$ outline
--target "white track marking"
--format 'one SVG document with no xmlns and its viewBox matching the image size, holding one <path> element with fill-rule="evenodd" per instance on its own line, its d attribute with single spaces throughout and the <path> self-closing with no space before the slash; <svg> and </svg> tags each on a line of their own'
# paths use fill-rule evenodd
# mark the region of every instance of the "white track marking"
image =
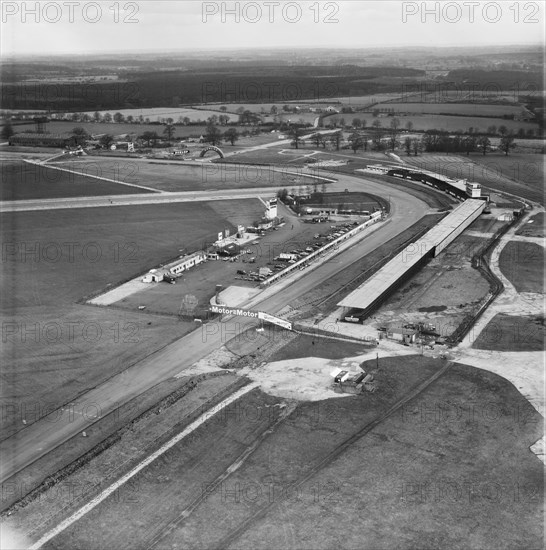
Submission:
<svg viewBox="0 0 546 550">
<path fill-rule="evenodd" d="M 41 537 L 37 542 L 30 546 L 29 550 L 37 550 L 77 521 L 103 501 L 120 487 L 159 457 L 204 423 L 211 418 L 211 413 L 215 414 L 247 393 L 260 386 L 258 383 L 254 382 L 238 390 L 220 403 L 204 413 L 182 431 L 141 462 L 126 474 L 98 495 L 72 515 Z"/>
</svg>

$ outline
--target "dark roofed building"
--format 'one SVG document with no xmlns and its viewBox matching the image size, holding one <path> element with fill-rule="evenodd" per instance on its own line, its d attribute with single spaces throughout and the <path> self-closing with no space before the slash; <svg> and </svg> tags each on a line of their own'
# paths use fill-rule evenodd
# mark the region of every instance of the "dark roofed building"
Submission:
<svg viewBox="0 0 546 550">
<path fill-rule="evenodd" d="M 58 147 L 62 148 L 67 147 L 72 147 L 83 144 L 85 141 L 85 136 L 77 136 L 68 133 L 60 134 L 32 133 L 18 133 L 20 134 L 15 134 L 9 138 L 9 145 L 29 146 L 38 147 Z"/>
</svg>

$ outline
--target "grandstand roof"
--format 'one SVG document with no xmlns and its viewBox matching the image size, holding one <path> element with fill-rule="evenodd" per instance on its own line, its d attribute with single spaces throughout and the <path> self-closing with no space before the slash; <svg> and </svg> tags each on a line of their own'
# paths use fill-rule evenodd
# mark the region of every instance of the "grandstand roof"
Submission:
<svg viewBox="0 0 546 550">
<path fill-rule="evenodd" d="M 369 279 L 337 304 L 340 307 L 348 307 L 362 309 L 367 309 L 378 298 L 393 285 L 427 253 L 431 251 L 434 247 L 459 228 L 463 222 L 467 219 L 479 208 L 483 208 L 485 202 L 475 199 L 470 199 L 465 201 L 458 206 L 420 239 L 409 245 Z"/>
</svg>

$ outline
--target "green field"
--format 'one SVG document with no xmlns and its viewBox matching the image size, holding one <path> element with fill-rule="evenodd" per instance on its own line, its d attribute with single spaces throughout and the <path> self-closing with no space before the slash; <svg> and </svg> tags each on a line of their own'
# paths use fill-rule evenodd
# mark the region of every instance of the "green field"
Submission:
<svg viewBox="0 0 546 550">
<path fill-rule="evenodd" d="M 544 263 L 545 259 L 544 250 L 542 246 L 532 243 L 516 241 L 510 241 L 502 250 L 499 261 L 499 265 L 502 272 L 513 285 L 519 293 L 523 292 L 538 293 L 544 294 Z"/>
<path fill-rule="evenodd" d="M 520 316 L 514 316 L 502 314 L 497 314 L 482 331 L 474 343 L 472 347 L 478 349 L 513 352 L 514 351 L 545 351 L 546 330 L 544 324 L 544 317 Z"/>
<path fill-rule="evenodd" d="M 105 181 L 83 175 L 56 170 L 47 166 L 15 161 L 1 161 L 1 175 L 0 200 L 4 201 L 48 198 L 58 198 L 113 195 L 149 193 L 146 190 Z"/>
</svg>

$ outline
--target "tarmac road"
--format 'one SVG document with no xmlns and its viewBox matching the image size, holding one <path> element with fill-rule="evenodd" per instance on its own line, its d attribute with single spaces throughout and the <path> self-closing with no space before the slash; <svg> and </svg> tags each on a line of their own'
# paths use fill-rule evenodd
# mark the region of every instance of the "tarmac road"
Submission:
<svg viewBox="0 0 546 550">
<path fill-rule="evenodd" d="M 158 383 L 179 373 L 224 344 L 236 334 L 237 326 L 244 324 L 245 330 L 253 325 L 250 319 L 231 318 L 225 322 L 209 323 L 149 356 L 82 395 L 71 404 L 69 410 L 55 411 L 49 416 L 29 425 L 12 436 L 0 442 L 0 452 L 2 456 L 0 479 L 2 483 L 19 471 L 72 437 L 89 428 L 97 419 L 91 417 L 97 409 L 104 416 Z M 404 231 L 423 216 L 429 209 L 427 205 L 417 198 L 407 194 L 401 188 L 364 180 L 356 177 L 337 174 L 338 182 L 332 185 L 332 190 L 345 189 L 363 191 L 389 198 L 391 206 L 391 221 L 338 256 L 318 267 L 279 292 L 274 285 L 267 290 L 262 298 L 254 298 L 252 307 L 274 314 L 296 297 L 304 293 L 396 235 Z M 213 200 L 203 198 L 203 193 L 214 197 L 214 191 L 201 192 L 199 199 L 189 197 L 198 193 L 187 193 L 187 200 Z M 249 189 L 229 191 L 231 199 L 238 193 L 249 193 Z M 263 188 L 252 190 L 253 197 L 265 193 Z M 145 200 L 159 197 L 140 196 Z M 92 203 L 102 199 L 86 199 Z M 36 201 L 37 206 L 45 201 Z"/>
</svg>

